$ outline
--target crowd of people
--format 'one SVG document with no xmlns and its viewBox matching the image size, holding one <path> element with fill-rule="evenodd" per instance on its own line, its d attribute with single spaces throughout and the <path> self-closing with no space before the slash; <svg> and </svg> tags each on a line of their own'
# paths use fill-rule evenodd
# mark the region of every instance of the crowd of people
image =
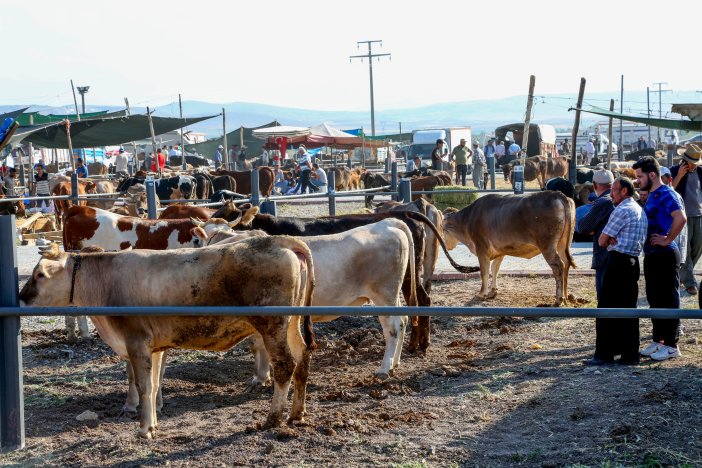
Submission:
<svg viewBox="0 0 702 468">
<path fill-rule="evenodd" d="M 595 195 L 590 211 L 578 221 L 578 232 L 593 234 L 592 268 L 596 271 L 595 281 L 598 308 L 636 308 L 638 304 L 638 283 L 640 275 L 639 257 L 643 252 L 643 267 L 646 298 L 651 308 L 676 309 L 680 308 L 680 289 L 681 283 L 689 295 L 699 295 L 699 286 L 693 272 L 702 252 L 702 149 L 690 144 L 681 155 L 681 163 L 670 168 L 661 167 L 654 157 L 645 156 L 632 165 L 640 191 L 639 203 L 634 200 L 634 182 L 626 177 L 615 178 L 609 170 L 597 170 L 592 178 Z M 682 355 L 679 348 L 680 319 L 652 319 L 652 342 L 640 350 L 639 320 L 634 318 L 597 318 L 596 323 L 596 338 L 594 356 L 586 361 L 586 365 L 601 365 L 615 363 L 626 365 L 638 364 L 643 356 L 659 362 Z"/>
</svg>

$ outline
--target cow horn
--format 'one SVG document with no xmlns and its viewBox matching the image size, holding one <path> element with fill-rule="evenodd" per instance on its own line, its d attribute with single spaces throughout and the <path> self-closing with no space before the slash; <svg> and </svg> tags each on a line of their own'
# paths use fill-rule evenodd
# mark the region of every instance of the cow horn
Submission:
<svg viewBox="0 0 702 468">
<path fill-rule="evenodd" d="M 52 260 L 56 260 L 60 256 L 60 252 L 58 244 L 53 242 L 46 248 L 41 251 L 41 256 L 46 259 Z"/>
<path fill-rule="evenodd" d="M 190 219 L 192 223 L 198 227 L 202 228 L 206 223 L 197 218 L 195 218 L 191 217 Z"/>
</svg>

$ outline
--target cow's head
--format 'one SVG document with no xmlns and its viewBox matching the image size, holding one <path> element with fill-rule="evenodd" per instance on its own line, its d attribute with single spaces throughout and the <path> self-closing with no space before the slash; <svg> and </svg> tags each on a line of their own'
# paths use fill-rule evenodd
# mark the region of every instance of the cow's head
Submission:
<svg viewBox="0 0 702 468">
<path fill-rule="evenodd" d="M 60 251 L 57 244 L 53 243 L 42 253 L 42 257 L 34 269 L 31 276 L 20 292 L 20 301 L 23 306 L 67 306 L 69 302 L 71 279 L 71 274 L 73 266 L 73 258 L 68 254 Z"/>
<path fill-rule="evenodd" d="M 209 237 L 203 228 L 199 226 L 195 226 L 197 227 L 191 228 L 190 232 L 192 239 L 193 246 L 196 248 L 204 247 L 204 246 L 208 245 L 208 241 Z"/>
<path fill-rule="evenodd" d="M 443 235 L 448 250 L 452 250 L 458 245 L 458 240 L 456 236 L 460 232 L 459 217 L 457 215 L 458 211 L 456 208 L 448 207 L 443 212 L 444 219 L 443 226 Z"/>
<path fill-rule="evenodd" d="M 95 182 L 94 182 L 91 181 L 86 183 L 84 188 L 86 193 L 95 194 L 97 186 Z"/>
</svg>

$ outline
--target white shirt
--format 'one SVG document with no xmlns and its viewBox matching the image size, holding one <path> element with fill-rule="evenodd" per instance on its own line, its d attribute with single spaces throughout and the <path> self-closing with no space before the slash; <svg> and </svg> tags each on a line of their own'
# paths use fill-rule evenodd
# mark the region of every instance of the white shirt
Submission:
<svg viewBox="0 0 702 468">
<path fill-rule="evenodd" d="M 261 161 L 264 166 L 267 166 L 269 162 L 269 153 L 265 150 L 264 150 L 261 155 Z"/>
<path fill-rule="evenodd" d="M 115 168 L 116 172 L 127 172 L 128 170 L 128 161 L 126 156 L 122 153 L 115 156 Z"/>
<path fill-rule="evenodd" d="M 315 171 L 317 181 L 318 179 L 322 184 L 326 185 L 327 183 L 327 175 L 323 169 L 320 168 Z"/>
<path fill-rule="evenodd" d="M 590 141 L 588 141 L 585 146 L 585 150 L 587 154 L 594 154 L 595 152 L 595 148 L 592 142 Z"/>
</svg>

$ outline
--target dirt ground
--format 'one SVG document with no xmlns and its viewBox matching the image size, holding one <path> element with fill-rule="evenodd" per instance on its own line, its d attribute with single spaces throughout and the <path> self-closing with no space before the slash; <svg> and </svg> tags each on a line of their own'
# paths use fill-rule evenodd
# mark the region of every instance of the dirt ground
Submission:
<svg viewBox="0 0 702 468">
<path fill-rule="evenodd" d="M 23 335 L 27 446 L 25 450 L 0 456 L 1 466 L 207 466 L 257 465 L 274 466 L 332 465 L 453 466 L 632 466 L 702 465 L 702 441 L 699 422 L 702 403 L 702 347 L 698 342 L 702 327 L 698 320 L 685 321 L 681 346 L 683 357 L 662 363 L 647 362 L 635 367 L 585 368 L 581 362 L 593 353 L 594 319 L 433 318 L 432 346 L 425 357 L 404 353 L 398 374 L 383 383 L 371 377 L 382 357 L 383 343 L 377 318 L 355 317 L 315 325 L 321 348 L 314 353 L 308 391 L 308 419 L 305 425 L 263 431 L 257 429 L 269 407 L 271 393 L 246 393 L 254 362 L 243 344 L 226 354 L 174 351 L 165 376 L 164 407 L 156 440 L 148 441 L 136 438 L 137 422 L 119 416 L 126 393 L 125 366 L 97 336 L 73 346 L 66 342 L 61 331 L 62 318 L 32 318 Z M 550 301 L 556 285 L 550 277 L 503 277 L 499 296 L 484 305 L 535 305 Z M 481 305 L 474 297 L 478 289 L 477 280 L 436 282 L 432 294 L 436 306 Z M 594 277 L 584 275 L 571 277 L 571 292 L 593 304 Z M 98 414 L 98 421 L 80 422 L 75 418 L 88 409 Z M 650 320 L 641 320 L 642 345 L 650 339 Z"/>
</svg>

